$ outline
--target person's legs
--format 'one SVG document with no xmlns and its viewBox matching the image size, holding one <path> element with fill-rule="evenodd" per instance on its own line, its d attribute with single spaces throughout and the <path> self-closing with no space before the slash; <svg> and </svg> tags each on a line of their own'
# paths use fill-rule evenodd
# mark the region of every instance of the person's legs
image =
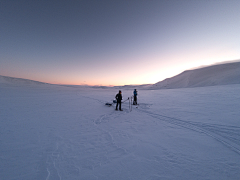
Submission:
<svg viewBox="0 0 240 180">
<path fill-rule="evenodd" d="M 123 110 L 121 108 L 121 102 L 119 102 L 119 110 Z"/>
<path fill-rule="evenodd" d="M 134 100 L 133 105 L 136 105 L 137 103 L 137 96 L 134 95 Z"/>
<path fill-rule="evenodd" d="M 118 110 L 118 103 L 117 101 L 116 110 Z"/>
</svg>

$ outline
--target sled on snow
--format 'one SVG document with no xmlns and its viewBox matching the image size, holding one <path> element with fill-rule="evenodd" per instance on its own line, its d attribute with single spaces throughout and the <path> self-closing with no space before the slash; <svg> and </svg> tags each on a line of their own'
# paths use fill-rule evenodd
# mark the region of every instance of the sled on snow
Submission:
<svg viewBox="0 0 240 180">
<path fill-rule="evenodd" d="M 111 106 L 115 103 L 117 103 L 117 101 L 115 100 L 113 100 L 113 103 L 105 103 L 105 105 L 110 106 Z"/>
</svg>

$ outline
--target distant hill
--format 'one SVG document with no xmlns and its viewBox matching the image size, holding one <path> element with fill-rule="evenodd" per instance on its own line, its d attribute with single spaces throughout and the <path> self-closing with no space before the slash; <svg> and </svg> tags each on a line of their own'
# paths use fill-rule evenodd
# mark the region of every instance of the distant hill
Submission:
<svg viewBox="0 0 240 180">
<path fill-rule="evenodd" d="M 169 89 L 184 88 L 201 87 L 210 86 L 223 85 L 236 84 L 240 84 L 240 62 L 233 62 L 235 63 L 230 63 L 215 65 L 210 66 L 192 70 L 188 70 L 183 72 L 180 74 L 171 78 L 168 78 L 153 85 L 148 88 L 151 89 Z"/>
<path fill-rule="evenodd" d="M 0 74 L 0 86 L 1 84 L 16 85 L 41 85 L 46 84 L 44 85 L 48 84 L 49 85 L 48 83 L 44 83 L 42 82 L 31 80 L 20 78 L 11 77 L 5 76 L 1 76 Z"/>
</svg>

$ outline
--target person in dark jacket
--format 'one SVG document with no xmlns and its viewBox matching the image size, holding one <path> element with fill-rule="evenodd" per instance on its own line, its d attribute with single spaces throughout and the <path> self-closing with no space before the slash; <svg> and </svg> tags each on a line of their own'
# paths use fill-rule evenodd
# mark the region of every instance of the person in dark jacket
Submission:
<svg viewBox="0 0 240 180">
<path fill-rule="evenodd" d="M 116 109 L 114 110 L 118 110 L 118 104 L 119 106 L 119 110 L 122 111 L 121 107 L 122 95 L 120 89 L 119 92 L 115 97 L 117 101 Z"/>
<path fill-rule="evenodd" d="M 133 105 L 137 105 L 137 91 L 138 90 L 134 89 L 133 94 L 134 94 L 134 98 Z"/>
</svg>

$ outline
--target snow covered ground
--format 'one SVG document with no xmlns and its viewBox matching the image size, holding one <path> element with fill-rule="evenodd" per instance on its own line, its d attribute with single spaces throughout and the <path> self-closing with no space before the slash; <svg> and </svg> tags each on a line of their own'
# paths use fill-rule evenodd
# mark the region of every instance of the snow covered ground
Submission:
<svg viewBox="0 0 240 180">
<path fill-rule="evenodd" d="M 139 90 L 139 107 L 134 107 L 130 112 L 128 101 L 123 104 L 123 112 L 115 111 L 113 107 L 104 106 L 106 102 L 111 102 L 119 89 L 105 89 L 53 86 L 44 84 L 12 85 L 1 83 L 0 88 L 0 180 L 7 180 L 80 180 L 177 180 L 207 179 L 212 180 L 240 180 L 240 85 L 215 86 L 184 89 L 154 90 Z M 124 100 L 132 95 L 132 91 L 122 89 Z"/>
</svg>

